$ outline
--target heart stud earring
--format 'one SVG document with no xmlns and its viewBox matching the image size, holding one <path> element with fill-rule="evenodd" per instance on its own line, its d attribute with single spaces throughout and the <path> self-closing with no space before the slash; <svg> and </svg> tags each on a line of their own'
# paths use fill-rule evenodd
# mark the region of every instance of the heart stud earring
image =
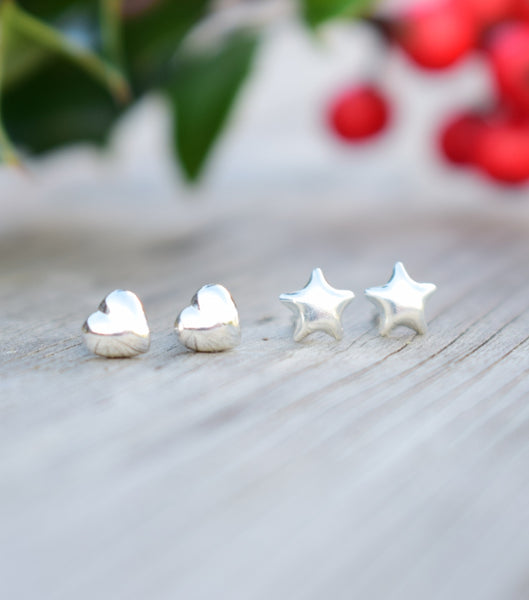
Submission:
<svg viewBox="0 0 529 600">
<path fill-rule="evenodd" d="M 111 358 L 118 358 L 131 357 L 148 351 L 150 344 L 150 333 L 142 303 L 132 291 L 116 290 L 106 296 L 99 306 L 98 310 L 90 315 L 82 327 L 84 341 L 89 350 L 98 355 Z"/>
<path fill-rule="evenodd" d="M 180 342 L 189 349 L 200 352 L 217 352 L 230 349 L 239 344 L 241 336 L 238 312 L 234 301 L 228 290 L 220 284 L 208 284 L 199 289 L 192 299 L 190 306 L 184 308 L 178 316 L 175 323 L 175 331 Z"/>
<path fill-rule="evenodd" d="M 421 335 L 427 333 L 427 327 L 424 315 L 425 301 L 436 289 L 436 285 L 429 283 L 419 283 L 410 278 L 401 262 L 397 262 L 394 267 L 392 276 L 388 283 L 380 287 L 373 287 L 365 290 L 365 294 L 368 300 L 374 304 L 378 311 L 379 334 L 387 336 L 394 327 L 401 325 L 411 328 Z"/>
<path fill-rule="evenodd" d="M 312 272 L 310 279 L 304 288 L 296 292 L 281 294 L 279 299 L 286 307 L 293 311 L 295 319 L 293 337 L 295 342 L 299 342 L 312 332 L 322 331 L 340 340 L 343 336 L 343 328 L 341 322 L 342 313 L 355 296 L 352 291 L 335 289 L 327 282 L 320 268 L 316 268 Z"/>
</svg>

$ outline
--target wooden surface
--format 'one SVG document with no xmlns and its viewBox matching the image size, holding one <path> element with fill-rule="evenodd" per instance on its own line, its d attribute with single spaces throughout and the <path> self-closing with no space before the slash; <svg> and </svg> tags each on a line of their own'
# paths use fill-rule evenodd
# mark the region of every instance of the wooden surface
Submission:
<svg viewBox="0 0 529 600">
<path fill-rule="evenodd" d="M 414 205 L 368 210 L 369 201 L 301 194 L 287 201 L 261 193 L 252 198 L 221 198 L 147 220 L 147 209 L 123 211 L 124 218 L 90 222 L 88 210 L 73 216 L 57 208 L 37 223 L 14 227 L 1 236 L 0 493 L 0 597 L 7 599 L 345 599 L 512 600 L 529 598 L 529 257 L 526 222 L 510 210 L 421 209 Z M 90 355 L 81 343 L 80 325 L 105 294 L 118 286 L 133 289 L 143 299 L 152 328 L 152 351 L 131 360 L 105 360 Z M 218 281 L 230 288 L 240 308 L 244 340 L 236 350 L 216 355 L 193 354 L 178 346 L 172 327 L 175 316 L 201 284 Z M 332 285 L 354 289 L 357 297 L 345 313 L 346 336 L 340 343 L 316 334 L 300 345 L 291 341 L 289 315 L 277 300 L 278 293 L 303 287 L 314 265 L 322 267 Z M 394 260 L 403 260 L 413 278 L 439 285 L 428 306 L 430 335 L 418 338 L 405 329 L 388 339 L 378 338 L 362 289 L 388 280 Z"/>
</svg>

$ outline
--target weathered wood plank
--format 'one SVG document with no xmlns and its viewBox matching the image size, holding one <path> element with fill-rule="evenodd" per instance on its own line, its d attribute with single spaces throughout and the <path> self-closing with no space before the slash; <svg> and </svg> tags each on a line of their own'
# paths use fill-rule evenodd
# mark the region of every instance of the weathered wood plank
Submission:
<svg viewBox="0 0 529 600">
<path fill-rule="evenodd" d="M 227 204 L 173 236 L 162 226 L 97 229 L 79 223 L 4 235 L 2 241 L 0 430 L 1 464 L 0 588 L 8 598 L 345 598 L 471 598 L 507 600 L 527 597 L 529 419 L 528 399 L 529 289 L 525 224 L 485 216 L 464 222 L 459 212 L 438 214 L 409 207 L 385 217 L 335 203 L 322 214 L 316 204 L 293 198 L 286 215 L 279 200 L 258 207 Z M 153 330 L 152 351 L 138 359 L 109 361 L 90 356 L 81 344 L 79 326 L 105 293 L 118 286 L 132 288 L 143 298 Z M 178 346 L 171 328 L 176 314 L 199 286 L 208 281 L 225 282 L 239 303 L 244 337 L 239 349 L 219 355 L 195 355 Z M 388 340 L 377 337 L 370 306 L 360 297 L 362 288 L 385 281 L 396 258 L 404 261 L 415 279 L 436 281 L 440 289 L 429 302 L 430 334 L 422 339 L 402 330 Z M 314 265 L 322 266 L 332 284 L 353 289 L 358 296 L 346 314 L 346 335 L 342 343 L 317 335 L 298 345 L 291 342 L 289 317 L 277 300 L 278 293 L 301 287 Z"/>
</svg>

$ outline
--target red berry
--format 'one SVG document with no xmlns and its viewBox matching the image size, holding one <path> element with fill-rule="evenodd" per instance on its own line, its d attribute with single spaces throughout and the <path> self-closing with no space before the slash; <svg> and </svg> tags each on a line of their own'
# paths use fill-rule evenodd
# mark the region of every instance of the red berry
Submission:
<svg viewBox="0 0 529 600">
<path fill-rule="evenodd" d="M 481 134 L 475 157 L 476 165 L 498 181 L 511 184 L 517 184 L 529 180 L 529 125 L 505 123 L 490 123 Z"/>
<path fill-rule="evenodd" d="M 516 18 L 524 20 L 529 22 L 529 0 L 514 0 L 515 4 L 514 14 Z"/>
<path fill-rule="evenodd" d="M 395 30 L 395 37 L 401 46 L 412 60 L 421 67 L 428 69 L 441 69 L 451 66 L 463 57 L 473 48 L 477 41 L 478 29 L 476 21 L 471 16 L 458 2 L 451 2 L 444 0 L 433 3 L 421 4 L 416 5 L 398 21 Z"/>
<path fill-rule="evenodd" d="M 520 0 L 452 0 L 455 2 L 459 2 L 460 6 L 468 11 L 478 22 L 481 26 L 488 26 L 508 18 L 515 16 L 516 10 L 516 4 Z M 525 3 L 527 0 L 523 0 Z"/>
<path fill-rule="evenodd" d="M 389 121 L 390 115 L 389 105 L 385 97 L 374 86 L 366 85 L 364 86 L 351 88 L 338 95 L 331 104 L 329 112 L 329 121 L 332 128 L 342 139 L 353 142 L 360 141 L 375 135 L 383 130 Z"/>
<path fill-rule="evenodd" d="M 529 114 L 529 24 L 519 23 L 511 23 L 498 28 L 491 40 L 489 51 L 492 66 L 501 97 L 510 108 L 524 113 Z"/>
<path fill-rule="evenodd" d="M 481 115 L 470 113 L 461 113 L 447 121 L 440 132 L 439 142 L 440 148 L 447 160 L 452 163 L 458 165 L 467 165 L 474 161 L 477 146 L 480 136 L 484 129 L 484 120 Z"/>
</svg>

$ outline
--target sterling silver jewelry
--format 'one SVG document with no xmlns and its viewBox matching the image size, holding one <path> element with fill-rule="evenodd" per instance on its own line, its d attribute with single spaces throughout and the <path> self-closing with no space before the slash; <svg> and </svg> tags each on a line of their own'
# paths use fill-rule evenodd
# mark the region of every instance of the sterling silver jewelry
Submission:
<svg viewBox="0 0 529 600">
<path fill-rule="evenodd" d="M 396 262 L 391 278 L 388 283 L 380 287 L 373 287 L 365 290 L 365 294 L 368 300 L 374 304 L 378 311 L 379 334 L 387 336 L 394 327 L 401 325 L 411 328 L 420 334 L 426 334 L 427 328 L 424 313 L 425 301 L 436 289 L 436 285 L 429 283 L 419 283 L 410 278 L 401 262 Z"/>
<path fill-rule="evenodd" d="M 180 342 L 189 349 L 200 352 L 216 352 L 230 349 L 239 344 L 241 336 L 238 312 L 234 301 L 228 290 L 220 284 L 208 284 L 199 289 L 192 299 L 190 306 L 184 308 L 178 316 L 175 323 L 175 330 Z"/>
<path fill-rule="evenodd" d="M 111 358 L 131 357 L 148 351 L 150 344 L 150 333 L 142 303 L 132 291 L 116 290 L 106 296 L 100 305 L 97 311 L 91 314 L 82 326 L 84 341 L 89 350 L 98 355 Z"/>
<path fill-rule="evenodd" d="M 355 296 L 352 291 L 335 289 L 326 281 L 320 268 L 316 268 L 312 272 L 309 282 L 303 289 L 292 293 L 285 293 L 280 295 L 279 299 L 288 308 L 293 311 L 295 320 L 294 325 L 293 338 L 297 343 L 313 332 L 322 331 L 340 340 L 343 336 L 343 329 L 341 321 L 342 314 L 345 308 Z"/>
</svg>

